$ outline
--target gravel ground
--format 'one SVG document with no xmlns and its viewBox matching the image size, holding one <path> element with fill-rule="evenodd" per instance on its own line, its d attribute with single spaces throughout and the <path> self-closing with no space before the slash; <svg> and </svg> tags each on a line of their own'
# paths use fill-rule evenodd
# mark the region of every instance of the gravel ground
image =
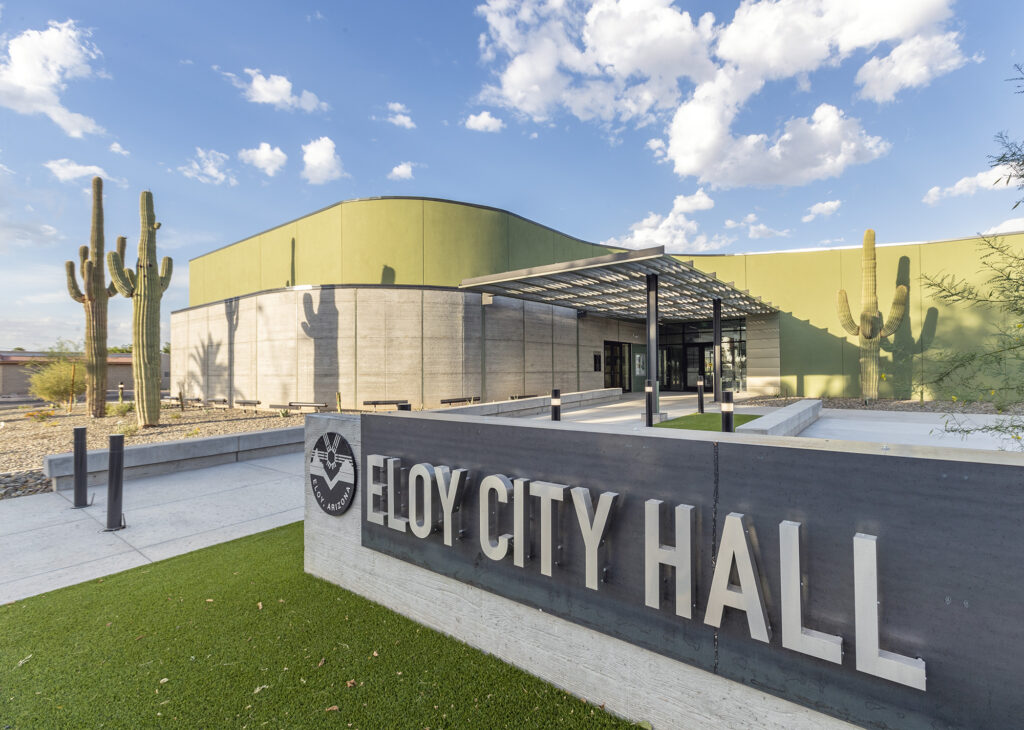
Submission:
<svg viewBox="0 0 1024 730">
<path fill-rule="evenodd" d="M 933 412 L 953 414 L 997 414 L 1020 415 L 1024 414 L 1024 404 L 1020 404 L 998 412 L 992 403 L 980 402 L 968 402 L 904 400 L 880 399 L 866 405 L 858 398 L 838 398 L 822 397 L 822 407 L 828 409 L 844 409 L 867 410 L 923 412 Z M 736 401 L 738 405 L 770 407 L 783 407 L 804 399 L 795 397 L 759 396 Z"/>
<path fill-rule="evenodd" d="M 124 432 L 126 446 L 199 437 L 205 437 L 302 425 L 304 416 L 297 414 L 282 418 L 277 411 L 244 412 L 238 409 L 186 408 L 183 413 L 176 407 L 163 407 L 159 426 L 136 430 L 134 412 L 97 419 L 86 416 L 84 403 L 77 405 L 74 413 L 68 416 L 62 408 L 50 409 L 36 405 L 0 405 L 0 499 L 8 498 L 49 491 L 50 485 L 41 472 L 45 455 L 70 452 L 73 445 L 73 427 L 87 426 L 87 446 L 90 450 L 107 448 L 109 435 Z M 37 418 L 27 414 L 40 413 Z"/>
</svg>

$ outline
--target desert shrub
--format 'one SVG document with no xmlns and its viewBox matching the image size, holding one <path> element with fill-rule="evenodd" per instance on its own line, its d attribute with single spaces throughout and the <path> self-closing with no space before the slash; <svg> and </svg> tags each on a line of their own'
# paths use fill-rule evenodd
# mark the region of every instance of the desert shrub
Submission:
<svg viewBox="0 0 1024 730">
<path fill-rule="evenodd" d="M 129 437 L 136 435 L 138 432 L 138 426 L 134 424 L 129 424 L 123 426 L 116 430 L 116 433 Z"/>
<path fill-rule="evenodd" d="M 86 389 L 85 374 L 85 367 L 81 364 L 76 364 L 66 359 L 52 361 L 41 366 L 30 376 L 29 385 L 29 392 L 34 396 L 51 403 L 61 403 L 70 401 L 72 397 L 84 394 Z M 71 378 L 74 370 L 74 379 Z"/>
<path fill-rule="evenodd" d="M 107 404 L 106 411 L 107 416 L 124 416 L 132 412 L 134 408 L 134 402 L 130 401 L 114 404 Z"/>
</svg>

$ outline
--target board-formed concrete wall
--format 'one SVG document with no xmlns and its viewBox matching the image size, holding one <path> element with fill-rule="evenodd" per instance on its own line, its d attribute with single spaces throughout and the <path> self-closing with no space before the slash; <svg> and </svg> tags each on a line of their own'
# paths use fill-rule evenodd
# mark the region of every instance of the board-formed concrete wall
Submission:
<svg viewBox="0 0 1024 730">
<path fill-rule="evenodd" d="M 547 395 L 554 387 L 566 392 L 603 388 L 604 374 L 594 370 L 593 353 L 602 354 L 604 340 L 644 343 L 643 326 L 596 317 L 577 318 L 575 310 L 502 297 L 484 300 L 479 293 L 436 288 L 323 286 L 289 288 L 198 306 L 172 313 L 171 393 L 206 399 L 260 400 L 262 409 L 295 401 L 334 404 L 339 392 L 343 409 L 360 409 L 364 401 L 406 399 L 417 409 L 438 407 L 443 399 L 482 396 L 484 401 L 504 400 L 514 395 Z"/>
</svg>

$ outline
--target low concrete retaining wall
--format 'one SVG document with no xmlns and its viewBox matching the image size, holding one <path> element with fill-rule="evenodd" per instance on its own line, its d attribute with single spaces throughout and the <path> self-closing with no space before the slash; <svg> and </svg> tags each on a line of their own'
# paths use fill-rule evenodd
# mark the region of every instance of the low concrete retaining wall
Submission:
<svg viewBox="0 0 1024 730">
<path fill-rule="evenodd" d="M 439 412 L 463 415 L 516 417 L 541 414 L 549 412 L 551 405 L 550 394 L 531 398 L 527 398 L 437 409 Z M 566 411 L 618 401 L 622 395 L 622 388 L 606 388 L 593 390 L 561 394 L 562 410 Z"/>
<path fill-rule="evenodd" d="M 304 441 L 304 426 L 279 429 L 125 447 L 124 454 L 124 478 L 144 477 L 205 467 L 302 450 Z M 73 453 L 45 456 L 43 472 L 50 480 L 54 491 L 73 488 Z M 108 449 L 88 451 L 88 485 L 93 486 L 103 484 L 107 481 Z"/>
<path fill-rule="evenodd" d="M 759 418 L 737 427 L 736 432 L 748 434 L 756 434 L 780 436 L 796 436 L 818 419 L 822 405 L 821 400 L 805 399 L 780 409 L 773 413 Z"/>
</svg>

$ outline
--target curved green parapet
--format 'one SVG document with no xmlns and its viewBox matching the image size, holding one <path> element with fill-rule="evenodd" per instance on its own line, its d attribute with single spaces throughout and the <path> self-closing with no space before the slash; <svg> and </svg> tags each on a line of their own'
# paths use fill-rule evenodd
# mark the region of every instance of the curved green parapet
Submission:
<svg viewBox="0 0 1024 730">
<path fill-rule="evenodd" d="M 376 198 L 342 202 L 191 260 L 190 265 L 190 306 L 287 286 L 331 284 L 385 284 L 457 287 L 463 279 L 516 269 L 596 256 L 620 250 L 579 240 L 500 209 L 429 198 Z"/>
</svg>

